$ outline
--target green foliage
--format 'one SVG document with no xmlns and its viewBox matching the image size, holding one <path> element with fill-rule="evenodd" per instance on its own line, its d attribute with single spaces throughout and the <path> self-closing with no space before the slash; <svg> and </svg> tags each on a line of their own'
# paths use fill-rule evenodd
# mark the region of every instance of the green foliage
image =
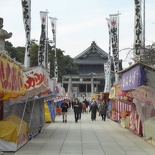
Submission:
<svg viewBox="0 0 155 155">
<path fill-rule="evenodd" d="M 16 57 L 15 55 L 16 61 L 17 61 L 23 64 L 24 64 L 25 51 L 25 47 L 18 47 L 16 48 L 17 52 L 16 50 Z"/>
<path fill-rule="evenodd" d="M 31 67 L 38 66 L 38 47 L 40 47 L 36 44 L 32 44 L 30 50 L 30 65 Z"/>
<path fill-rule="evenodd" d="M 17 48 L 13 47 L 12 43 L 11 43 L 7 41 L 5 43 L 5 48 L 7 52 L 8 50 L 9 55 L 11 58 L 15 58 L 15 60 L 23 64 L 24 62 L 24 58 L 25 48 L 23 47 L 15 47 Z"/>
<path fill-rule="evenodd" d="M 74 63 L 72 58 L 68 55 L 64 56 L 65 51 L 63 51 L 60 49 L 56 49 L 56 53 L 58 66 L 58 81 L 61 82 L 62 80 L 62 76 L 68 74 L 78 74 L 78 66 Z M 6 51 L 8 51 L 11 58 L 15 58 L 16 60 L 17 61 L 23 64 L 24 64 L 25 51 L 25 47 L 13 47 L 13 46 L 10 42 L 6 41 L 5 44 Z M 34 42 L 31 46 L 30 51 L 30 65 L 31 67 L 38 66 L 38 47 L 40 47 L 36 44 Z M 48 59 L 50 63 L 50 76 L 51 78 L 54 77 L 54 61 L 55 53 L 52 46 L 51 48 L 50 44 L 48 47 Z"/>
</svg>

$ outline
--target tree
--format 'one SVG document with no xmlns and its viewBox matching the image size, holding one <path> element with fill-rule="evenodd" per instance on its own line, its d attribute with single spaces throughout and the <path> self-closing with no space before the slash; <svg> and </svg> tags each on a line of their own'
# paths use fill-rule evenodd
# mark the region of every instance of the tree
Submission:
<svg viewBox="0 0 155 155">
<path fill-rule="evenodd" d="M 8 41 L 5 41 L 5 50 L 8 51 L 8 55 L 12 58 L 21 63 L 24 64 L 24 59 L 25 47 L 16 47 L 18 48 L 13 47 L 12 43 Z"/>
<path fill-rule="evenodd" d="M 62 76 L 68 74 L 78 74 L 78 66 L 74 63 L 72 58 L 68 55 L 66 56 L 64 55 L 65 51 L 63 51 L 60 49 L 56 49 L 56 54 L 58 66 L 58 81 L 62 81 Z M 17 61 L 23 64 L 24 64 L 25 51 L 25 47 L 19 47 L 15 48 L 10 42 L 6 41 L 5 43 L 6 47 L 6 52 L 7 50 L 11 58 L 15 58 L 16 60 Z M 38 66 L 38 47 L 40 46 L 34 43 L 32 45 L 31 43 L 30 54 L 30 67 Z M 54 60 L 55 54 L 52 46 L 48 45 L 48 60 L 50 63 L 50 76 L 51 78 L 54 77 Z"/>
<path fill-rule="evenodd" d="M 9 56 L 12 58 L 16 58 L 16 53 L 17 51 L 15 47 L 13 47 L 12 43 L 8 41 L 5 41 L 5 50 L 8 51 Z"/>
<path fill-rule="evenodd" d="M 23 64 L 24 64 L 25 51 L 25 47 L 17 47 L 16 50 L 16 57 L 15 55 L 16 61 L 17 61 Z"/>
<path fill-rule="evenodd" d="M 74 63 L 72 58 L 68 55 L 66 56 L 64 55 L 65 51 L 63 51 L 60 49 L 56 49 L 56 53 L 58 66 L 58 81 L 62 81 L 62 76 L 68 74 L 78 74 L 78 66 Z M 52 49 L 50 53 L 49 59 L 51 63 L 50 66 L 51 64 L 51 73 L 53 76 L 54 78 L 54 52 Z"/>
<path fill-rule="evenodd" d="M 38 45 L 34 43 L 34 44 L 31 45 L 30 52 L 30 67 L 38 66 L 38 48 L 39 46 Z"/>
</svg>

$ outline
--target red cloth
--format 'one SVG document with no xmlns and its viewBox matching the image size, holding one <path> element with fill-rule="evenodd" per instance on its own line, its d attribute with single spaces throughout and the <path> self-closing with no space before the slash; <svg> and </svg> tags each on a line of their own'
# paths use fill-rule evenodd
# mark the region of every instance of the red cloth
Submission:
<svg viewBox="0 0 155 155">
<path fill-rule="evenodd" d="M 60 115 L 62 114 L 61 108 L 56 108 L 56 112 Z"/>
</svg>

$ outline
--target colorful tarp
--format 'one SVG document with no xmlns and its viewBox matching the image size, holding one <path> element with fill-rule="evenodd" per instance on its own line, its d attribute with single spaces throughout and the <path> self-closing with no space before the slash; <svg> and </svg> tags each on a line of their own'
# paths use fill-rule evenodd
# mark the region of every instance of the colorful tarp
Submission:
<svg viewBox="0 0 155 155">
<path fill-rule="evenodd" d="M 148 86 L 143 86 L 145 85 L 138 87 L 132 92 L 132 93 L 134 97 L 134 102 L 136 105 L 137 110 L 139 115 L 142 122 L 143 123 L 147 120 L 154 116 L 155 116 L 155 89 L 152 88 Z"/>
<path fill-rule="evenodd" d="M 25 91 L 23 76 L 22 68 L 18 65 L 12 61 L 11 61 L 6 57 L 0 56 L 0 100 L 7 100 L 11 97 L 14 98 L 20 95 L 24 95 Z"/>
<path fill-rule="evenodd" d="M 24 78 L 24 83 L 26 90 L 26 92 L 24 96 L 20 96 L 15 99 L 10 99 L 11 103 L 20 102 L 23 100 L 25 100 L 29 98 L 33 97 L 42 93 L 49 89 L 49 82 L 50 80 L 49 75 L 46 70 L 42 67 L 40 66 L 36 66 L 38 67 L 30 68 L 28 71 L 24 72 L 23 76 Z"/>
<path fill-rule="evenodd" d="M 27 133 L 25 134 L 28 135 L 28 124 L 24 121 L 22 119 L 22 125 L 21 123 L 21 119 L 15 115 L 11 115 L 1 121 L 0 122 L 0 138 L 1 138 L 8 141 L 16 143 L 20 142 L 19 141 L 18 136 L 23 133 Z"/>
<path fill-rule="evenodd" d="M 45 122 L 48 123 L 52 122 L 51 115 L 50 117 L 50 112 L 47 102 L 44 102 L 44 106 L 45 116 Z"/>
</svg>

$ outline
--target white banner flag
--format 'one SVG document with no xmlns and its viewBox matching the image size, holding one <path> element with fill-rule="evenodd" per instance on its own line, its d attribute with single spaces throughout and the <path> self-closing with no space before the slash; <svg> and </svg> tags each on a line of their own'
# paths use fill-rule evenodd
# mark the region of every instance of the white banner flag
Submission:
<svg viewBox="0 0 155 155">
<path fill-rule="evenodd" d="M 26 39 L 25 55 L 24 62 L 24 67 L 29 68 L 30 66 L 30 49 L 31 41 L 30 43 L 31 28 L 31 0 L 21 0 L 23 13 L 23 20 L 25 29 Z"/>
<path fill-rule="evenodd" d="M 58 19 L 50 17 L 49 17 L 51 21 L 51 26 L 53 35 L 54 47 L 55 54 L 54 65 L 54 76 L 57 84 L 58 78 L 58 67 L 56 53 L 56 20 Z"/>
<path fill-rule="evenodd" d="M 112 50 L 114 65 L 114 71 L 117 73 L 119 70 L 119 58 L 118 43 L 118 17 L 116 16 L 111 16 L 110 20 L 111 22 L 111 34 L 112 46 Z"/>
<path fill-rule="evenodd" d="M 109 57 L 111 54 L 111 22 L 109 18 L 106 18 L 107 23 L 108 25 L 109 37 Z"/>
<path fill-rule="evenodd" d="M 43 65 L 46 69 L 46 26 L 47 12 L 40 12 L 41 22 L 41 33 L 39 46 L 38 59 L 38 65 Z"/>
<path fill-rule="evenodd" d="M 104 92 L 109 92 L 110 91 L 111 83 L 111 75 L 110 77 L 111 73 L 111 55 L 110 57 L 111 53 L 111 23 L 110 19 L 106 18 L 108 26 L 109 36 L 109 51 L 108 58 L 108 62 L 104 64 L 104 69 L 105 69 L 104 73 L 105 71 L 105 83 Z"/>
<path fill-rule="evenodd" d="M 134 60 L 140 60 L 140 56 L 142 49 L 141 50 L 142 46 L 142 16 L 141 9 L 142 11 L 141 6 L 141 2 L 142 4 L 141 0 L 135 0 L 135 13 L 134 28 L 134 52 L 133 57 L 134 55 Z"/>
</svg>

